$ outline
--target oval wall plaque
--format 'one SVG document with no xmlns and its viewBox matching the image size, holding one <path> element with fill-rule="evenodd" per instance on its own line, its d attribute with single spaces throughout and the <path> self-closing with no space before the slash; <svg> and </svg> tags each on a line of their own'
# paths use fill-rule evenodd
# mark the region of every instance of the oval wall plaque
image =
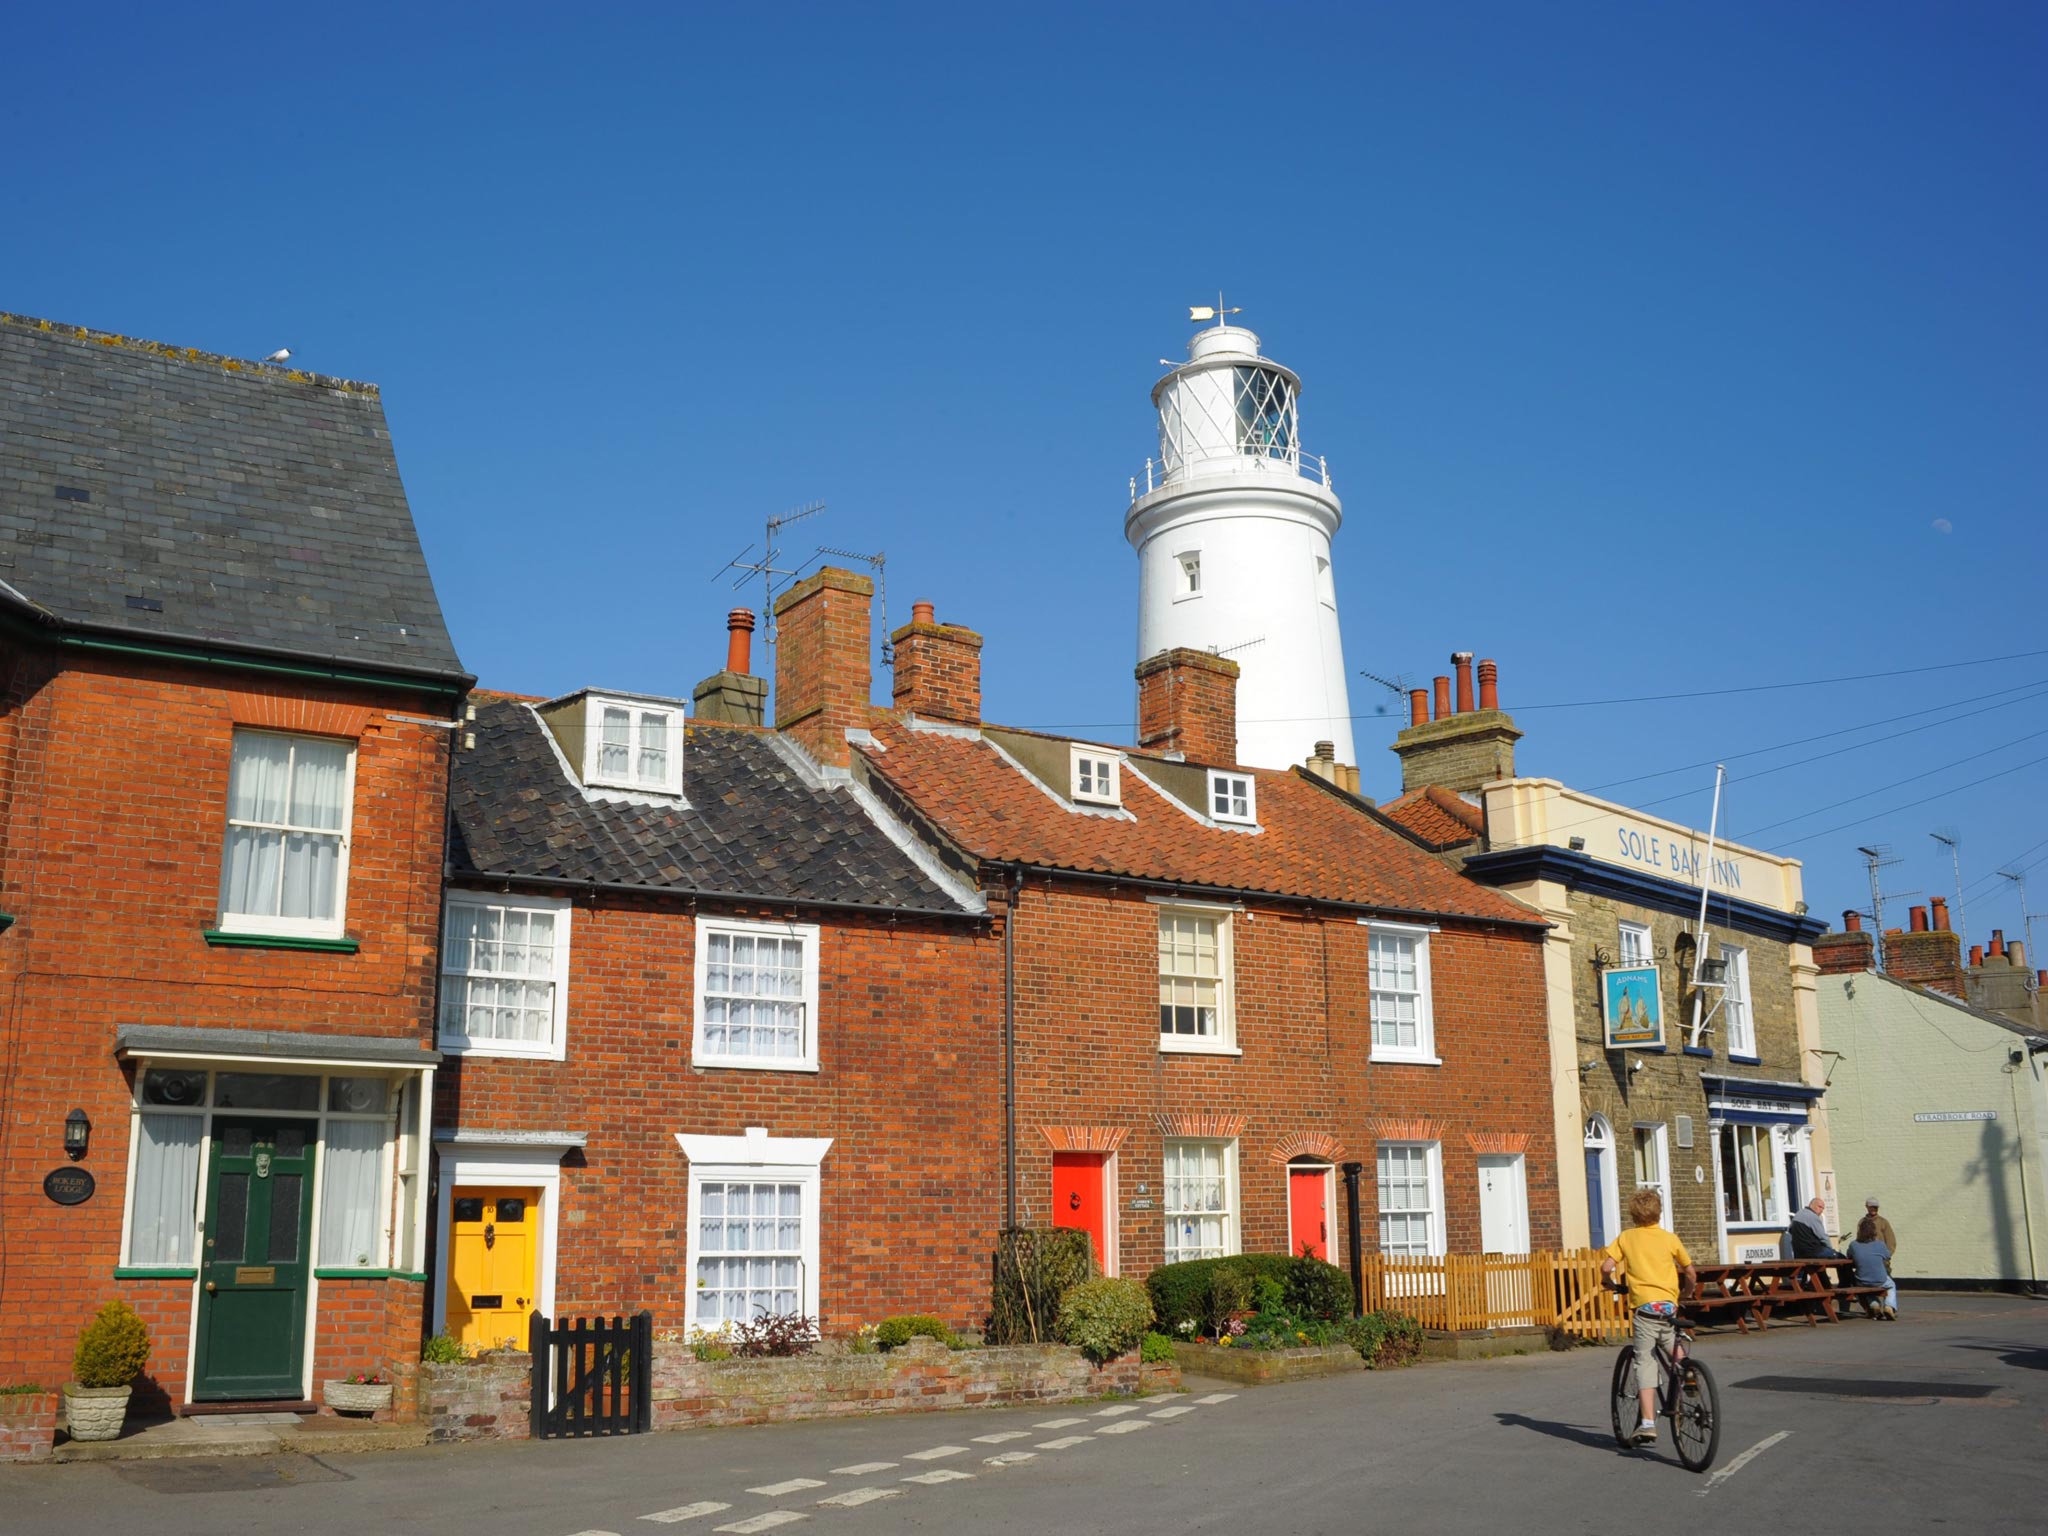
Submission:
<svg viewBox="0 0 2048 1536">
<path fill-rule="evenodd" d="M 47 1198 L 60 1205 L 75 1206 L 89 1200 L 95 1192 L 96 1182 L 91 1171 L 78 1167 L 61 1167 L 48 1172 L 42 1184 Z"/>
</svg>

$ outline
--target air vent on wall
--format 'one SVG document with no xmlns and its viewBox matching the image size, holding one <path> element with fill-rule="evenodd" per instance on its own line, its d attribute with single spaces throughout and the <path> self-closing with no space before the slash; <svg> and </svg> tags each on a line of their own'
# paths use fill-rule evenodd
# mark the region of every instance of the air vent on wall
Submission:
<svg viewBox="0 0 2048 1536">
<path fill-rule="evenodd" d="M 1694 1146 L 1692 1117 L 1688 1115 L 1676 1115 L 1674 1119 L 1676 1145 L 1682 1149 L 1690 1149 Z"/>
</svg>

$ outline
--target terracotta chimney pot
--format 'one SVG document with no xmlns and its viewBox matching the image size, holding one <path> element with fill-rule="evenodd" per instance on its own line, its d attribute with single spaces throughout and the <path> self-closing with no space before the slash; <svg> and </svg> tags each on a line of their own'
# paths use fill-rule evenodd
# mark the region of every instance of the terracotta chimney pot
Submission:
<svg viewBox="0 0 2048 1536">
<path fill-rule="evenodd" d="M 931 602 L 917 602 L 913 604 L 912 622 L 919 624 L 935 624 L 935 605 Z"/>
<path fill-rule="evenodd" d="M 1932 901 L 1932 924 L 1935 931 L 1950 931 L 1951 927 L 1946 899 L 1942 897 L 1935 897 Z"/>
<path fill-rule="evenodd" d="M 728 614 L 728 647 L 725 671 L 741 674 L 750 674 L 750 657 L 751 635 L 756 626 L 756 617 L 752 610 L 743 607 L 730 610 Z"/>
<path fill-rule="evenodd" d="M 1843 924 L 1844 932 L 1862 932 L 1862 920 L 1859 912 L 1852 910 L 1845 910 L 1843 914 Z"/>
<path fill-rule="evenodd" d="M 1969 964 L 1971 968 L 1981 968 L 1984 957 L 1983 945 L 1971 945 L 1969 953 Z"/>
<path fill-rule="evenodd" d="M 1429 694 L 1427 689 L 1410 689 L 1409 698 L 1411 714 L 1411 727 L 1421 726 L 1429 721 Z"/>
<path fill-rule="evenodd" d="M 1473 652 L 1456 652 L 1452 657 L 1457 679 L 1457 713 L 1471 713 L 1474 707 L 1473 682 Z"/>
<path fill-rule="evenodd" d="M 1448 718 L 1451 713 L 1451 681 L 1448 676 L 1440 675 L 1434 678 L 1434 709 L 1433 718 L 1439 720 Z"/>
<path fill-rule="evenodd" d="M 1914 906 L 1909 909 L 1909 919 L 1910 931 L 1917 933 L 1929 931 L 1927 909 L 1922 906 Z"/>
<path fill-rule="evenodd" d="M 2002 929 L 1994 929 L 1986 953 L 1990 957 L 2002 957 L 2007 953 Z"/>
<path fill-rule="evenodd" d="M 1496 662 L 1490 658 L 1478 661 L 1479 709 L 1487 711 L 1499 710 L 1498 693 L 1498 670 Z"/>
</svg>

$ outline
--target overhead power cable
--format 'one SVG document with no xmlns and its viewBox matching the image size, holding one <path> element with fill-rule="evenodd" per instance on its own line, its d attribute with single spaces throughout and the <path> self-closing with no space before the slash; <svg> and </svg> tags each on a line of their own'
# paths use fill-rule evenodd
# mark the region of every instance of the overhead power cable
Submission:
<svg viewBox="0 0 2048 1536">
<path fill-rule="evenodd" d="M 1954 793 L 2048 762 L 2048 756 L 2042 756 L 1908 802 L 1779 844 L 1780 849 L 1788 848 L 1918 806 Z"/>
<path fill-rule="evenodd" d="M 1752 836 L 1819 815 L 1971 762 L 2048 734 L 2048 726 L 2026 735 L 1849 797 L 1757 827 L 1745 829 L 1744 836 Z"/>
</svg>

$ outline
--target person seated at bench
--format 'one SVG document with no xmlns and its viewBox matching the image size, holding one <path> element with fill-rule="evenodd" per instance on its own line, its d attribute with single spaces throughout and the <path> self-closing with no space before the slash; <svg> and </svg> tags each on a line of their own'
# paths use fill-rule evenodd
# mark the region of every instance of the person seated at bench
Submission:
<svg viewBox="0 0 2048 1536">
<path fill-rule="evenodd" d="M 1866 1304 L 1873 1315 L 1884 1320 L 1897 1320 L 1897 1287 L 1889 1271 L 1891 1250 L 1878 1233 L 1875 1217 L 1866 1214 L 1858 1224 L 1854 1239 L 1848 1246 L 1848 1256 L 1855 1266 L 1855 1279 L 1858 1285 L 1883 1287 L 1884 1295 L 1876 1301 Z"/>
<path fill-rule="evenodd" d="M 1793 1216 L 1789 1230 L 1792 1259 L 1839 1259 L 1847 1257 L 1831 1246 L 1822 1216 L 1826 1204 L 1821 1196 L 1815 1196 L 1809 1203 Z"/>
</svg>

